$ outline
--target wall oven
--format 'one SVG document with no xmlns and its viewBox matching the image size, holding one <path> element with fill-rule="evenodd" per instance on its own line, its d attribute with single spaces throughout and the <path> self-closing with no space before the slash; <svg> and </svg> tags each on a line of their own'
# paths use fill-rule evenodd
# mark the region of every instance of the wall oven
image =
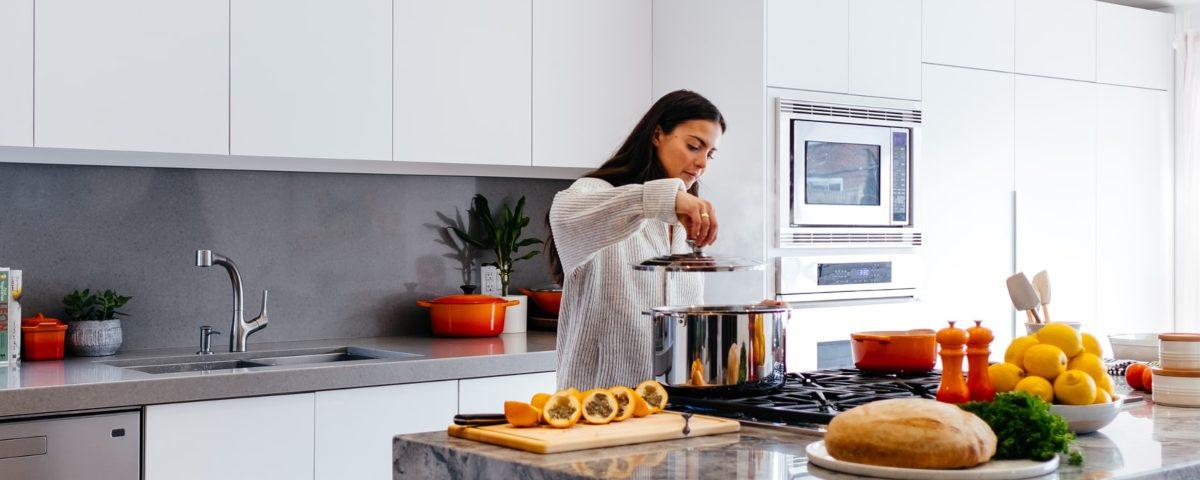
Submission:
<svg viewBox="0 0 1200 480">
<path fill-rule="evenodd" d="M 776 102 L 779 149 L 779 197 L 780 223 L 785 231 L 817 227 L 912 227 L 912 166 L 921 114 L 919 110 L 873 108 L 793 100 L 778 98 Z"/>
</svg>

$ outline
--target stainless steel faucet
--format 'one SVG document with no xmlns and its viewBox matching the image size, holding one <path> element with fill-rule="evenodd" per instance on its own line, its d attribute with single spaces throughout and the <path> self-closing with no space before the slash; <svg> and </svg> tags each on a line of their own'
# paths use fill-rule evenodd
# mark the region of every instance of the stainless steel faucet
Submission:
<svg viewBox="0 0 1200 480">
<path fill-rule="evenodd" d="M 268 298 L 268 290 L 263 290 L 262 308 L 259 316 L 248 322 L 244 320 L 243 311 L 243 291 L 240 275 L 234 263 L 227 257 L 214 253 L 210 250 L 196 250 L 196 266 L 201 267 L 222 266 L 227 270 L 231 278 L 233 293 L 233 303 L 232 322 L 230 330 L 230 352 L 246 352 L 246 343 L 249 335 L 267 326 L 268 322 L 267 306 Z"/>
</svg>

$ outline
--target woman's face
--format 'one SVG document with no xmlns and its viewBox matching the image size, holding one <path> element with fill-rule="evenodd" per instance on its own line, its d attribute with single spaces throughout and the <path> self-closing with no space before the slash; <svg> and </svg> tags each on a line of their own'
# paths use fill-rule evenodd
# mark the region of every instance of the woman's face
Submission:
<svg viewBox="0 0 1200 480">
<path fill-rule="evenodd" d="M 689 120 L 679 124 L 669 133 L 656 129 L 653 140 L 659 158 L 669 177 L 682 179 L 686 188 L 691 188 L 706 170 L 708 162 L 714 158 L 722 135 L 721 127 L 717 122 L 706 120 Z"/>
</svg>

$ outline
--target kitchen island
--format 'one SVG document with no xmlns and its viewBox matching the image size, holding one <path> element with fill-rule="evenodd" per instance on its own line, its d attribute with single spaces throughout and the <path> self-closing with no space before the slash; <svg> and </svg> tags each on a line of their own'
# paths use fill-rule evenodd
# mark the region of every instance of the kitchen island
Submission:
<svg viewBox="0 0 1200 480">
<path fill-rule="evenodd" d="M 545 455 L 529 453 L 448 436 L 444 431 L 396 436 L 394 442 L 394 479 L 439 478 L 513 478 L 546 479 L 607 478 L 670 479 L 712 478 L 731 479 L 856 478 L 809 465 L 804 451 L 806 446 L 820 437 L 784 428 L 744 425 L 739 433 Z M 1065 459 L 1057 472 L 1041 478 L 1076 479 L 1111 478 L 1200 478 L 1200 410 L 1153 405 L 1149 400 L 1127 405 L 1112 423 L 1098 432 L 1077 437 L 1077 445 L 1086 457 L 1083 466 L 1067 466 Z"/>
</svg>

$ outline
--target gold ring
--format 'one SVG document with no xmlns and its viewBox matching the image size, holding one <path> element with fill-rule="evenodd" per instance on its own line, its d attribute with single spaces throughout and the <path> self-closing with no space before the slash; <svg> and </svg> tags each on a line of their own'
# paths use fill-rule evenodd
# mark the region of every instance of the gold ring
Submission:
<svg viewBox="0 0 1200 480">
<path fill-rule="evenodd" d="M 699 215 L 703 218 L 707 218 L 711 216 L 706 212 L 704 212 Z"/>
</svg>

